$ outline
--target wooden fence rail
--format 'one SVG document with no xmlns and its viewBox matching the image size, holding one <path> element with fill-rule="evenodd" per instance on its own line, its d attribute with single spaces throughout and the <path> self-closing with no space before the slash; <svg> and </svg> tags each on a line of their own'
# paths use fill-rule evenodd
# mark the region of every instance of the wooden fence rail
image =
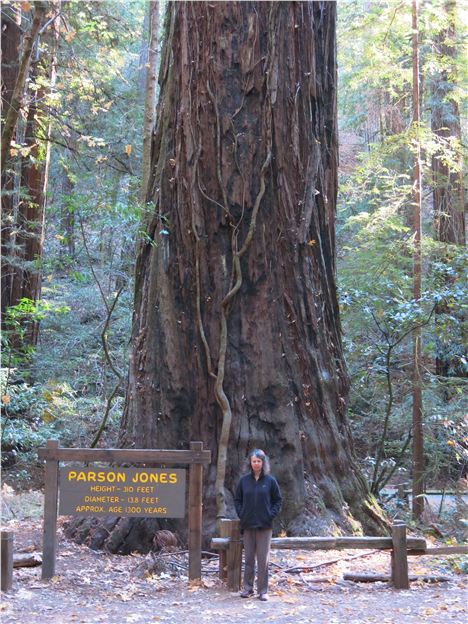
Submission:
<svg viewBox="0 0 468 624">
<path fill-rule="evenodd" d="M 349 537 L 332 537 L 334 538 L 322 537 L 297 537 L 271 538 L 271 549 L 304 550 L 332 550 L 355 549 L 368 549 L 391 550 L 393 547 L 392 537 Z M 423 538 L 407 538 L 407 548 L 416 551 L 426 551 L 426 540 Z M 224 551 L 228 550 L 230 541 L 229 537 L 220 537 L 211 539 L 211 547 L 215 550 Z M 238 522 L 228 520 L 223 522 Z"/>
<path fill-rule="evenodd" d="M 271 538 L 271 549 L 337 550 L 344 549 L 364 549 L 391 550 L 391 581 L 396 589 L 409 589 L 408 560 L 408 555 L 443 554 L 455 554 L 468 553 L 468 547 L 464 546 L 435 548 L 427 548 L 426 539 L 417 537 L 408 537 L 406 525 L 402 523 L 395 523 L 392 527 L 392 537 L 349 536 L 339 537 L 291 537 Z M 242 542 L 240 535 L 240 520 L 223 520 L 220 527 L 221 537 L 211 539 L 211 548 L 220 552 L 220 566 L 219 577 L 228 581 L 228 586 L 231 591 L 236 591 L 240 589 L 241 576 Z"/>
</svg>

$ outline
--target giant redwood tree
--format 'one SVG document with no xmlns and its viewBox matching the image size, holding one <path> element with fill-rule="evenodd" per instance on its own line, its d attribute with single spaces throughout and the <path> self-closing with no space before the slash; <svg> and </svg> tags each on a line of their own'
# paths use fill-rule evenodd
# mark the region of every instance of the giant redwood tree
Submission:
<svg viewBox="0 0 468 624">
<path fill-rule="evenodd" d="M 202 440 L 212 451 L 213 463 L 205 472 L 205 516 L 211 529 L 216 517 L 233 515 L 232 493 L 249 449 L 261 446 L 271 457 L 273 470 L 284 490 L 285 502 L 280 522 L 289 533 L 325 532 L 335 525 L 350 528 L 354 516 L 368 528 L 378 524 L 377 516 L 366 499 L 366 487 L 355 465 L 346 411 L 348 380 L 343 357 L 335 279 L 335 249 L 334 226 L 337 184 L 335 2 L 176 2 L 169 5 L 160 75 L 160 98 L 152 149 L 152 169 L 147 198 L 150 210 L 137 262 L 134 323 L 127 399 L 120 436 L 123 446 L 187 448 L 190 440 Z"/>
</svg>

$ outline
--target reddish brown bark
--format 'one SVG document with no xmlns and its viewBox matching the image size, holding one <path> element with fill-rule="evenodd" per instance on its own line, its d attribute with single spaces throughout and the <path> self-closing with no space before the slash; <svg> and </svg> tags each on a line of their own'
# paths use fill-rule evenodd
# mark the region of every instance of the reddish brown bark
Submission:
<svg viewBox="0 0 468 624">
<path fill-rule="evenodd" d="M 24 146 L 30 150 L 28 157 L 23 159 L 21 177 L 22 196 L 19 203 L 16 224 L 17 229 L 14 274 L 12 282 L 10 305 L 15 305 L 24 297 L 36 302 L 40 298 L 41 276 L 40 264 L 42 257 L 45 198 L 44 193 L 45 171 L 44 162 L 40 155 L 39 131 L 40 115 L 36 104 L 37 98 L 44 97 L 43 90 L 41 93 L 37 92 L 29 107 L 25 135 Z M 37 340 L 37 323 L 32 323 L 28 327 L 25 339 L 30 344 L 35 344 Z"/>
<path fill-rule="evenodd" d="M 327 532 L 337 525 L 347 528 L 352 514 L 368 527 L 377 525 L 366 501 L 366 487 L 355 465 L 346 413 L 348 381 L 343 358 L 335 283 L 335 250 L 334 227 L 337 182 L 335 2 L 262 2 L 196 3 L 176 2 L 171 7 L 161 65 L 158 125 L 153 145 L 152 172 L 147 200 L 155 205 L 137 261 L 134 325 L 127 400 L 122 426 L 121 444 L 139 447 L 187 448 L 190 440 L 203 440 L 215 459 L 205 474 L 205 520 L 212 529 L 222 495 L 228 515 L 233 514 L 232 494 L 248 450 L 258 445 L 271 455 L 273 470 L 284 489 L 285 503 L 280 523 L 290 533 Z M 220 494 L 215 485 L 220 473 L 220 436 L 229 423 L 224 491 Z"/>
<path fill-rule="evenodd" d="M 3 5 L 1 9 L 2 33 L 1 41 L 2 59 L 1 89 L 2 95 L 1 105 L 3 113 L 9 108 L 18 72 L 19 54 L 19 48 L 21 40 L 21 10 L 8 5 Z"/>
<path fill-rule="evenodd" d="M 37 302 L 41 295 L 41 267 L 44 236 L 44 222 L 50 151 L 50 123 L 44 103 L 47 97 L 48 89 L 41 80 L 40 85 L 34 92 L 29 93 L 24 137 L 19 154 L 21 158 L 20 192 L 12 209 L 11 218 L 15 230 L 14 241 L 10 241 L 10 252 L 4 261 L 4 267 L 8 277 L 8 282 L 5 288 L 5 298 L 2 302 L 2 309 L 18 304 L 23 297 Z M 38 77 L 47 78 L 51 86 L 55 80 L 55 61 L 54 57 L 58 35 L 58 21 L 52 19 L 43 36 L 48 52 L 40 57 L 36 49 L 34 61 L 31 66 L 31 83 Z M 38 324 L 35 322 L 28 324 L 22 340 L 29 344 L 36 344 L 38 336 Z M 45 18 L 44 3 L 36 3 L 42 7 L 42 19 Z M 18 343 L 19 337 L 12 336 L 13 343 Z M 36 13 L 40 10 L 36 6 Z"/>
<path fill-rule="evenodd" d="M 28 77 L 30 64 L 34 46 L 39 35 L 39 31 L 43 23 L 48 3 L 36 0 L 34 10 L 33 17 L 30 30 L 23 36 L 21 59 L 18 60 L 18 70 L 8 107 L 2 116 L 1 151 L 1 168 L 2 174 L 6 167 L 11 141 L 13 137 L 20 110 L 22 109 L 26 83 Z"/>
<path fill-rule="evenodd" d="M 9 305 L 13 270 L 8 261 L 8 257 L 14 253 L 15 233 L 15 200 L 14 195 L 18 185 L 15 179 L 15 167 L 6 168 L 2 173 L 1 181 L 2 195 L 1 199 L 2 207 L 1 246 L 2 265 L 1 286 L 1 307 L 3 320 L 6 307 Z M 2 120 L 10 105 L 18 71 L 19 55 L 19 49 L 21 41 L 21 12 L 5 5 L 1 8 L 2 28 L 1 47 L 2 51 L 2 72 L 1 76 L 2 82 L 1 100 L 2 106 Z"/>
</svg>

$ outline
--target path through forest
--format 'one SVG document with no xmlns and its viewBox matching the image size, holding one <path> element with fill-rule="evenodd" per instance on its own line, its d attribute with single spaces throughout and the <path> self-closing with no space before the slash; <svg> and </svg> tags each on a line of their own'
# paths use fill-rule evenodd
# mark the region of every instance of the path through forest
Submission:
<svg viewBox="0 0 468 624">
<path fill-rule="evenodd" d="M 278 551 L 272 553 L 270 602 L 263 603 L 255 599 L 241 600 L 237 594 L 229 592 L 217 578 L 217 561 L 204 561 L 203 583 L 190 585 L 185 575 L 184 555 L 168 554 L 155 575 L 144 574 L 148 559 L 141 555 L 123 557 L 96 552 L 66 540 L 60 529 L 57 574 L 51 581 L 41 581 L 40 567 L 14 569 L 13 591 L 4 593 L 1 608 L 2 624 L 60 623 L 105 624 L 144 623 L 183 624 L 265 621 L 279 624 L 296 623 L 351 624 L 413 622 L 462 624 L 467 621 L 466 593 L 466 576 L 457 573 L 456 567 L 445 558 L 410 558 L 410 573 L 448 575 L 451 581 L 431 585 L 414 581 L 408 591 L 395 591 L 385 583 L 357 584 L 341 580 L 345 571 L 388 573 L 390 561 L 389 553 L 373 552 L 349 560 L 357 551 L 324 552 Z M 41 551 L 41 524 L 39 520 L 9 522 L 9 528 L 15 530 L 15 552 Z M 296 566 L 304 568 L 303 572 L 293 574 L 284 570 Z M 340 559 L 336 564 L 311 568 L 332 559 Z"/>
</svg>

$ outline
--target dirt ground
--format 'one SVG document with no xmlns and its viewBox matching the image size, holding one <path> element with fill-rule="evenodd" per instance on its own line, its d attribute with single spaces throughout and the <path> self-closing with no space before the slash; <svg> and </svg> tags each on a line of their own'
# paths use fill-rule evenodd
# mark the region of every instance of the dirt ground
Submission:
<svg viewBox="0 0 468 624">
<path fill-rule="evenodd" d="M 142 623 L 185 624 L 264 621 L 281 624 L 292 623 L 354 624 L 415 622 L 467 624 L 467 578 L 458 566 L 460 558 L 410 557 L 410 574 L 422 575 L 427 574 L 448 576 L 450 581 L 430 584 L 415 580 L 408 591 L 396 591 L 384 582 L 359 584 L 343 580 L 343 573 L 389 573 L 390 557 L 386 552 L 330 551 L 272 551 L 270 599 L 266 604 L 254 598 L 245 600 L 228 590 L 217 578 L 218 559 L 203 559 L 202 584 L 189 584 L 186 574 L 188 557 L 183 552 L 168 553 L 158 558 L 158 569 L 149 574 L 148 565 L 155 562 L 149 556 L 135 555 L 125 557 L 96 552 L 67 540 L 59 528 L 59 545 L 55 577 L 49 581 L 41 581 L 41 567 L 15 569 L 12 592 L 3 592 L 0 615 L 2 624 L 62 623 L 105 624 Z M 15 552 L 40 552 L 42 531 L 40 519 L 28 520 L 12 520 L 3 526 L 15 531 Z M 301 571 L 285 571 L 293 567 L 301 567 Z"/>
</svg>

